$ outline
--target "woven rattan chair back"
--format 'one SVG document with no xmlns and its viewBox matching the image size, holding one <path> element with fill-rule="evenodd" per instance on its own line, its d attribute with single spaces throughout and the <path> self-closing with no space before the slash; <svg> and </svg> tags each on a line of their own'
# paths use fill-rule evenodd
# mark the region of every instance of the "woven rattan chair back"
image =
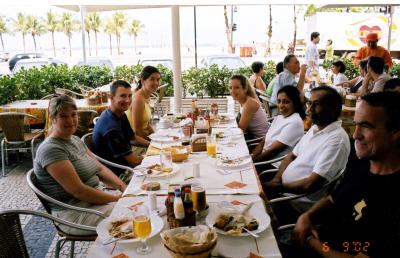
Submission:
<svg viewBox="0 0 400 258">
<path fill-rule="evenodd" d="M 4 135 L 8 142 L 23 142 L 24 140 L 25 126 L 25 122 L 24 121 L 25 117 L 30 115 L 24 113 L 10 112 L 6 112 L 4 113 L 0 113 L 0 126 L 3 130 Z"/>
<path fill-rule="evenodd" d="M 45 209 L 47 213 L 51 214 L 51 209 L 48 203 L 45 199 L 41 198 L 42 197 L 35 192 L 37 191 L 34 191 L 36 196 L 37 196 L 39 200 Z M 31 173 L 30 178 L 30 180 L 35 187 L 40 191 L 42 191 L 39 185 L 36 175 L 33 173 Z"/>
<path fill-rule="evenodd" d="M 88 133 L 90 129 L 90 125 L 92 124 L 93 120 L 93 118 L 97 116 L 97 112 L 93 110 L 78 110 L 78 127 L 74 135 L 81 137 L 87 133 Z"/>
<path fill-rule="evenodd" d="M 25 257 L 29 258 L 29 254 L 26 247 L 20 222 L 19 215 L 15 213 L 8 214 L 0 214 L 0 257 L 18 257 L 25 258 Z"/>
</svg>

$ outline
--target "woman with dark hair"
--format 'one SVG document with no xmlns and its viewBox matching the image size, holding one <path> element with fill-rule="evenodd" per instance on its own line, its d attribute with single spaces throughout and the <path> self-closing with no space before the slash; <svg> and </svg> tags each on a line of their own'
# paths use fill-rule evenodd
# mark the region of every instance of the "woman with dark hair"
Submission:
<svg viewBox="0 0 400 258">
<path fill-rule="evenodd" d="M 151 117 L 150 98 L 153 93 L 157 91 L 158 87 L 160 86 L 161 74 L 158 69 L 152 66 L 147 66 L 142 69 L 140 75 L 140 79 L 137 87 L 135 91 L 130 109 L 127 112 L 127 116 L 132 128 L 136 134 L 148 140 L 149 140 L 148 136 L 154 132 L 154 131 L 151 125 Z"/>
<path fill-rule="evenodd" d="M 266 133 L 268 128 L 267 117 L 266 113 L 258 100 L 254 91 L 253 87 L 251 87 L 248 80 L 245 76 L 241 75 L 233 75 L 229 82 L 230 92 L 233 99 L 239 102 L 240 106 L 240 118 L 238 122 L 238 126 L 247 134 L 246 138 L 254 138 L 263 137 Z"/>
<path fill-rule="evenodd" d="M 338 86 L 349 87 L 349 92 L 351 93 L 355 93 L 360 90 L 362 85 L 365 75 L 366 77 L 367 71 L 367 66 L 368 60 L 366 59 L 359 61 L 359 71 L 360 75 L 350 80 L 339 83 L 335 86 Z"/>
<path fill-rule="evenodd" d="M 345 64 L 341 61 L 339 60 L 332 63 L 331 69 L 334 75 L 333 76 L 333 85 L 335 86 L 343 82 L 348 80 L 348 79 L 344 74 L 344 73 L 346 69 Z"/>
<path fill-rule="evenodd" d="M 300 98 L 300 94 L 297 88 L 289 85 L 282 87 L 278 92 L 277 103 L 279 114 L 273 121 L 265 137 L 256 147 L 252 153 L 252 157 L 254 162 L 269 160 L 273 158 L 283 156 L 291 150 L 304 134 L 304 129 L 303 120 L 305 117 L 305 112 Z"/>
<path fill-rule="evenodd" d="M 253 72 L 253 74 L 249 79 L 251 85 L 256 89 L 258 89 L 264 92 L 266 91 L 266 85 L 262 78 L 262 77 L 264 73 L 264 64 L 261 62 L 257 61 L 252 63 L 251 68 Z"/>
</svg>

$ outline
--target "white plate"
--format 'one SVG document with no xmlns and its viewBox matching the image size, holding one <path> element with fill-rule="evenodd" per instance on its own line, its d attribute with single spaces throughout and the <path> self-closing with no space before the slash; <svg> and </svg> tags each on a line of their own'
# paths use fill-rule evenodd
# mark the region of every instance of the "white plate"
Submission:
<svg viewBox="0 0 400 258">
<path fill-rule="evenodd" d="M 173 170 L 172 171 L 168 173 L 162 172 L 158 174 L 146 174 L 145 172 L 147 167 L 151 166 L 151 164 L 148 164 L 145 166 L 136 167 L 134 170 L 136 176 L 142 176 L 146 175 L 146 177 L 151 178 L 163 177 L 166 176 L 175 174 L 179 172 L 180 168 L 177 164 L 173 164 L 172 166 Z"/>
<path fill-rule="evenodd" d="M 164 135 L 156 134 L 152 134 L 148 136 L 150 137 L 149 138 L 153 141 L 163 143 L 172 143 L 178 140 L 180 140 L 173 137 L 174 136 Z"/>
<path fill-rule="evenodd" d="M 111 226 L 111 222 L 116 220 L 116 218 L 114 217 L 108 217 L 99 223 L 96 228 L 96 233 L 97 231 L 98 236 L 102 242 L 105 241 L 109 240 L 112 236 L 110 235 L 108 230 Z M 153 213 L 150 217 L 151 221 L 151 226 L 152 230 L 149 237 L 147 238 L 150 238 L 160 233 L 161 230 L 163 229 L 164 225 L 163 219 L 158 216 L 154 214 Z M 119 240 L 118 243 L 129 243 L 138 242 L 141 240 L 137 238 L 133 238 L 135 239 L 131 239 Z"/>
<path fill-rule="evenodd" d="M 217 157 L 217 166 L 224 169 L 235 168 L 239 168 L 244 167 L 251 163 L 252 161 L 251 157 L 249 155 L 247 156 L 237 157 L 233 157 L 221 156 Z M 225 160 L 233 160 L 234 162 L 232 163 L 222 162 Z"/>
<path fill-rule="evenodd" d="M 250 232 L 257 234 L 262 232 L 268 228 L 270 224 L 270 218 L 268 214 L 266 213 L 264 208 L 260 210 L 260 206 L 256 204 L 263 204 L 260 202 L 258 202 L 253 205 L 245 214 L 251 216 L 255 218 L 259 225 L 258 229 Z M 217 231 L 215 232 L 225 235 L 237 237 L 247 236 L 251 236 L 250 235 L 249 233 L 242 233 L 238 235 L 233 235 L 226 232 L 217 228 L 213 227 L 217 217 L 220 213 L 231 213 L 233 209 L 226 209 L 225 211 L 217 207 L 216 204 L 212 204 L 209 215 L 206 218 L 206 224 L 210 227 L 212 227 Z"/>
</svg>

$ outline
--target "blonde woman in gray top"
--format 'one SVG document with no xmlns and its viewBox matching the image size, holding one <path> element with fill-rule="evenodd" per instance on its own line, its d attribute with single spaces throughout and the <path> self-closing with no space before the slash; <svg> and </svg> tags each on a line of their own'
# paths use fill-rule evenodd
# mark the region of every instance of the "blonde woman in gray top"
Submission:
<svg viewBox="0 0 400 258">
<path fill-rule="evenodd" d="M 238 122 L 238 127 L 248 134 L 246 138 L 256 138 L 265 136 L 268 129 L 267 117 L 266 113 L 262 107 L 260 102 L 257 100 L 256 95 L 253 89 L 250 85 L 248 80 L 245 76 L 241 75 L 233 75 L 229 81 L 230 93 L 234 100 L 239 102 L 240 106 L 240 118 Z"/>
<path fill-rule="evenodd" d="M 78 122 L 77 107 L 73 99 L 65 95 L 61 95 L 50 100 L 49 111 L 49 115 L 51 119 L 52 130 L 48 138 L 39 146 L 34 163 L 34 172 L 37 178 L 39 185 L 43 192 L 59 201 L 76 206 L 98 210 L 108 215 L 111 213 L 115 202 L 119 199 L 121 195 L 114 195 L 102 191 L 98 189 L 100 180 L 109 186 L 124 191 L 127 186 L 117 176 L 106 167 L 97 161 L 93 154 L 79 138 L 73 135 L 77 128 Z M 63 219 L 76 223 L 92 226 L 96 226 L 103 218 L 92 214 L 83 213 L 76 211 L 66 210 L 58 206 L 50 205 L 53 214 Z M 68 234 L 84 235 L 91 232 L 62 227 Z"/>
</svg>

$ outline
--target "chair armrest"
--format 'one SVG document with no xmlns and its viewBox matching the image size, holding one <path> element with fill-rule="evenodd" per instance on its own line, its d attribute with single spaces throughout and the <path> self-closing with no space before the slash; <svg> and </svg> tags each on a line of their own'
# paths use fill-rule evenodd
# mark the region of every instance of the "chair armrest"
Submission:
<svg viewBox="0 0 400 258">
<path fill-rule="evenodd" d="M 293 195 L 288 196 L 280 197 L 272 199 L 267 202 L 271 203 L 277 203 L 287 201 L 289 201 L 301 198 L 302 197 L 309 195 L 311 193 L 307 193 L 303 194 Z"/>
<path fill-rule="evenodd" d="M 131 167 L 115 163 L 102 158 L 93 153 L 93 154 L 96 158 L 96 159 L 100 161 L 100 162 L 113 167 L 123 169 L 128 170 L 133 172 L 134 169 Z"/>
<path fill-rule="evenodd" d="M 17 214 L 32 215 L 46 218 L 54 222 L 55 222 L 74 228 L 89 231 L 95 233 L 96 231 L 96 227 L 79 224 L 67 221 L 50 214 L 42 212 L 30 210 L 23 210 L 15 209 L 17 210 L 12 210 L 2 211 L 1 214 Z"/>
<path fill-rule="evenodd" d="M 286 229 L 294 228 L 295 226 L 295 224 L 285 224 L 287 225 L 283 225 L 278 227 L 278 231 L 280 231 Z"/>
<path fill-rule="evenodd" d="M 266 137 L 257 137 L 259 138 L 251 139 L 246 141 L 246 144 L 254 143 L 255 142 L 259 142 L 265 138 Z"/>
<path fill-rule="evenodd" d="M 259 162 L 254 163 L 255 166 L 263 165 L 267 164 L 271 164 L 282 160 L 288 155 L 284 155 L 284 156 L 279 157 L 271 160 Z"/>
<path fill-rule="evenodd" d="M 271 173 L 275 173 L 279 170 L 277 169 L 267 169 L 269 170 L 265 170 L 258 174 L 258 176 L 260 176 L 264 174 Z"/>
</svg>

